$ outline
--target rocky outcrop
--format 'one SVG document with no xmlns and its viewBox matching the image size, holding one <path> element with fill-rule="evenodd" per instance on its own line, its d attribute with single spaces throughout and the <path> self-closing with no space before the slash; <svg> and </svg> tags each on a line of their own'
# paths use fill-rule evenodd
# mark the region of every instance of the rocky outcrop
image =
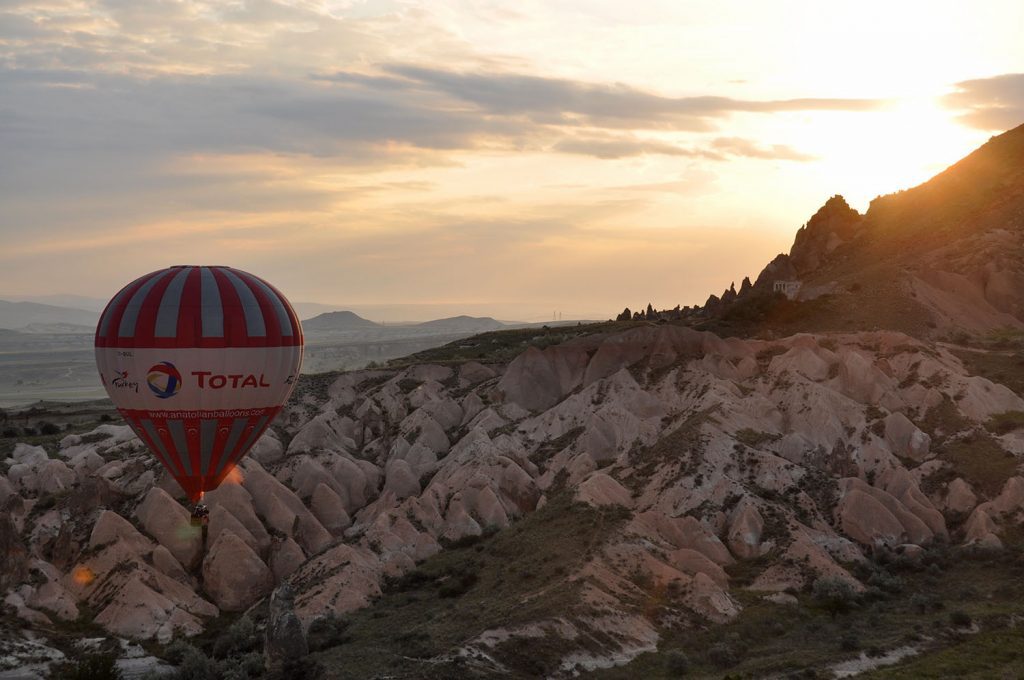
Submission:
<svg viewBox="0 0 1024 680">
<path fill-rule="evenodd" d="M 264 649 L 268 668 L 273 669 L 283 665 L 286 660 L 296 660 L 308 655 L 308 648 L 304 630 L 294 610 L 294 594 L 290 584 L 284 583 L 273 592 L 270 599 L 266 628 Z"/>
<path fill-rule="evenodd" d="M 269 565 L 274 577 L 275 582 L 279 583 L 283 581 L 300 567 L 306 558 L 300 546 L 288 537 L 280 541 L 276 542 L 271 551 Z"/>
<path fill-rule="evenodd" d="M 970 515 L 964 527 L 965 542 L 988 548 L 1001 548 L 1003 544 L 998 535 L 1007 524 L 1024 525 L 1024 477 L 1014 476 L 1006 481 L 999 495 L 990 501 L 979 504 Z"/>
<path fill-rule="evenodd" d="M 595 473 L 583 481 L 578 488 L 577 497 L 582 502 L 597 506 L 608 505 L 619 505 L 625 507 L 632 507 L 633 501 L 629 492 L 617 481 L 603 473 Z"/>
<path fill-rule="evenodd" d="M 147 554 L 154 548 L 152 542 L 139 533 L 137 529 L 126 520 L 111 510 L 103 510 L 93 527 L 89 540 L 89 548 L 96 549 L 117 541 L 123 541 L 138 554 Z"/>
<path fill-rule="evenodd" d="M 864 218 L 855 210 L 850 207 L 842 196 L 836 195 L 828 200 L 797 233 L 789 255 L 797 275 L 802 275 L 818 269 L 837 248 L 855 238 Z"/>
<path fill-rule="evenodd" d="M 944 505 L 946 510 L 956 513 L 969 513 L 977 504 L 977 497 L 969 484 L 962 478 L 957 478 L 948 484 L 944 501 Z"/>
<path fill-rule="evenodd" d="M 348 528 L 351 524 L 351 520 L 338 494 L 325 484 L 320 483 L 315 488 L 312 494 L 310 507 L 315 516 L 328 531 L 336 535 Z"/>
<path fill-rule="evenodd" d="M 21 582 L 28 572 L 28 552 L 20 537 L 20 533 L 11 518 L 8 514 L 0 514 L 0 591 L 4 591 L 8 588 Z"/>
<path fill-rule="evenodd" d="M 529 348 L 511 362 L 497 386 L 507 400 L 533 411 L 547 409 L 560 401 L 581 383 L 588 359 L 585 348 L 571 345 L 550 347 L 543 350 Z"/>
<path fill-rule="evenodd" d="M 202 631 L 203 625 L 198 618 L 178 606 L 170 599 L 148 587 L 139 575 L 132 575 L 125 584 L 121 587 L 108 606 L 95 617 L 94 621 L 113 633 L 134 638 L 153 638 L 162 643 L 167 643 L 177 634 L 194 635 Z"/>
<path fill-rule="evenodd" d="M 135 512 L 144 530 L 171 553 L 179 563 L 187 567 L 195 565 L 199 560 L 202 547 L 200 530 L 190 525 L 190 514 L 163 490 L 154 487 L 147 494 L 145 499 Z"/>
<path fill-rule="evenodd" d="M 749 499 L 745 499 L 735 510 L 731 519 L 728 532 L 728 545 L 733 555 L 740 559 L 748 559 L 758 557 L 761 553 L 761 539 L 764 526 L 764 522 L 755 505 Z"/>
<path fill-rule="evenodd" d="M 908 458 L 916 462 L 922 462 L 928 457 L 931 440 L 929 436 L 916 427 L 903 413 L 895 412 L 884 418 L 885 435 L 886 440 L 892 450 L 896 455 Z"/>
<path fill-rule="evenodd" d="M 259 599 L 269 594 L 274 582 L 273 574 L 249 545 L 230 531 L 226 530 L 221 532 L 205 559 L 202 568 L 204 587 L 221 610 L 229 611 L 243 611 Z"/>
</svg>

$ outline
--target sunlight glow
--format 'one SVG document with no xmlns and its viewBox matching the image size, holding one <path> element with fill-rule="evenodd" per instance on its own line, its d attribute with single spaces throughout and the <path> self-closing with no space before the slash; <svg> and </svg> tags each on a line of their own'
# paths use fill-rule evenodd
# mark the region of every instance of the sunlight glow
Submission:
<svg viewBox="0 0 1024 680">
<path fill-rule="evenodd" d="M 878 112 L 853 114 L 845 113 L 818 114 L 812 118 L 808 116 L 798 134 L 800 147 L 811 151 L 821 159 L 806 169 L 816 174 L 829 177 L 835 187 L 835 192 L 843 194 L 853 206 L 862 211 L 866 209 L 869 201 L 878 196 L 909 188 L 925 181 L 969 153 L 986 140 L 989 134 L 959 125 L 949 111 L 942 109 L 934 98 L 900 99 Z"/>
<path fill-rule="evenodd" d="M 96 576 L 92 569 L 84 565 L 77 565 L 72 572 L 72 579 L 78 586 L 88 586 L 95 580 Z"/>
<path fill-rule="evenodd" d="M 244 476 L 241 470 L 237 466 L 233 466 L 228 472 L 222 483 L 240 485 L 244 482 Z"/>
</svg>

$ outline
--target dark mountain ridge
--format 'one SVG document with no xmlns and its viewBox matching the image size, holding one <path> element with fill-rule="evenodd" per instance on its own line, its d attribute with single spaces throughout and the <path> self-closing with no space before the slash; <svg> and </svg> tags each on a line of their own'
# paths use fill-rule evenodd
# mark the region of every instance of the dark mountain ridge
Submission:
<svg viewBox="0 0 1024 680">
<path fill-rule="evenodd" d="M 941 337 L 960 332 L 982 335 L 1004 328 L 1024 330 L 1024 305 L 1018 292 L 1024 288 L 1024 125 L 997 136 L 954 165 L 917 187 L 875 198 L 862 216 L 839 195 L 831 197 L 797 232 L 789 253 L 781 253 L 766 265 L 752 285 L 747 278 L 737 293 L 734 284 L 720 296 L 711 295 L 703 306 L 683 312 L 713 330 L 743 335 L 764 333 L 882 328 L 906 332 L 917 337 Z"/>
<path fill-rule="evenodd" d="M 381 325 L 369 320 L 365 319 L 350 311 L 337 311 L 324 313 L 302 322 L 303 330 L 308 331 L 339 331 L 372 329 L 381 328 Z"/>
</svg>

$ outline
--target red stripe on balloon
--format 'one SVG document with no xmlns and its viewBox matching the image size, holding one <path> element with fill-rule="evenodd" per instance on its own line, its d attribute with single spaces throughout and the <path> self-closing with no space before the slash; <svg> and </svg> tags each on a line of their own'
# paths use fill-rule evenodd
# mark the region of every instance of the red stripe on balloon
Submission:
<svg viewBox="0 0 1024 680">
<path fill-rule="evenodd" d="M 282 344 L 288 345 L 295 344 L 302 344 L 303 333 L 302 332 L 301 324 L 294 310 L 283 294 L 275 287 L 264 279 L 260 279 L 278 298 L 281 302 L 285 309 L 292 327 L 292 336 L 290 339 L 286 337 L 282 337 Z M 259 278 L 254 276 L 252 278 Z"/>
<path fill-rule="evenodd" d="M 177 273 L 172 271 L 160 279 L 148 292 L 143 300 L 136 322 L 133 335 L 135 342 L 151 345 L 155 337 L 156 320 L 163 297 L 168 287 Z"/>
<path fill-rule="evenodd" d="M 269 428 L 276 416 L 280 412 L 281 407 L 267 408 L 264 414 L 248 418 L 247 428 L 243 430 L 244 434 L 236 445 L 235 450 L 231 452 L 227 452 L 228 456 L 223 469 L 217 481 L 218 485 L 223 479 L 238 462 L 242 458 L 247 455 L 250 449 Z M 255 428 L 256 423 L 265 415 L 267 419 L 263 427 L 258 430 L 248 428 Z M 249 447 L 242 448 L 247 442 L 251 442 Z"/>
<path fill-rule="evenodd" d="M 159 452 L 153 444 L 152 440 L 145 431 L 140 422 L 136 419 L 126 417 L 125 419 L 136 435 L 157 458 L 166 469 L 167 465 L 166 460 Z"/>
<path fill-rule="evenodd" d="M 137 290 L 153 277 L 159 275 L 162 271 L 157 271 L 141 277 L 127 287 L 127 292 L 115 307 L 112 299 L 101 316 L 101 321 L 97 328 L 95 343 L 96 347 L 119 347 L 118 341 L 119 327 L 127 305 Z M 99 334 L 104 322 L 104 318 L 109 312 L 111 316 L 107 324 L 107 331 L 104 336 Z"/>
<path fill-rule="evenodd" d="M 176 478 L 179 473 L 175 471 L 178 467 L 176 460 L 171 460 L 160 454 L 160 446 L 150 437 L 141 423 L 141 418 L 129 415 L 123 410 L 119 410 L 129 423 L 133 424 L 133 428 L 140 439 L 170 473 Z M 159 428 L 165 427 L 162 423 L 160 424 L 156 421 L 152 421 L 159 434 Z M 164 445 L 164 450 L 169 451 L 165 442 L 161 439 L 160 443 Z"/>
<path fill-rule="evenodd" d="M 233 285 L 220 268 L 213 268 L 214 277 L 217 283 L 220 295 L 223 319 L 224 340 L 228 346 L 237 347 L 251 346 L 241 302 Z"/>
<path fill-rule="evenodd" d="M 265 337 L 276 345 L 280 343 L 281 336 L 279 324 L 276 311 L 261 289 L 251 281 L 251 277 L 244 272 L 234 270 L 235 274 L 251 292 L 254 296 L 260 309 L 264 321 Z"/>
<path fill-rule="evenodd" d="M 217 469 L 218 462 L 224 454 L 224 450 L 235 418 L 218 418 L 214 445 L 208 465 L 208 474 L 212 475 Z"/>
<path fill-rule="evenodd" d="M 175 347 L 192 346 L 201 335 L 201 275 L 199 267 L 191 267 L 182 291 L 176 327 Z"/>
</svg>

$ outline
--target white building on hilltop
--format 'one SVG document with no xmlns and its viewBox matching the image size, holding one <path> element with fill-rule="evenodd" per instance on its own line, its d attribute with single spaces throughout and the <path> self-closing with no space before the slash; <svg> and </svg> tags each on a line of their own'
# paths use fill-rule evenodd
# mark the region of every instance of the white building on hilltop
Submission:
<svg viewBox="0 0 1024 680">
<path fill-rule="evenodd" d="M 800 281 L 794 281 L 776 280 L 773 285 L 773 291 L 785 294 L 788 299 L 793 300 L 795 299 L 802 285 Z"/>
</svg>

